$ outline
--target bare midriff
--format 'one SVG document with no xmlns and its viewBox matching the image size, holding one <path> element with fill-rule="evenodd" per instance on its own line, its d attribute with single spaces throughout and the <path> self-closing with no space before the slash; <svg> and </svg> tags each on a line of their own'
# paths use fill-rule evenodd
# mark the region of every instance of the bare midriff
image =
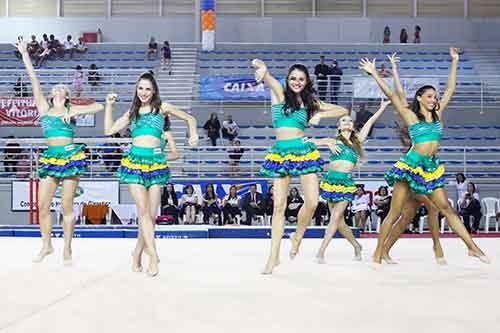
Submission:
<svg viewBox="0 0 500 333">
<path fill-rule="evenodd" d="M 420 143 L 413 145 L 413 150 L 420 154 L 429 156 L 433 156 L 437 154 L 439 149 L 439 141 L 430 141 L 426 142 Z"/>
<path fill-rule="evenodd" d="M 304 131 L 301 130 L 296 128 L 286 127 L 276 128 L 276 136 L 277 140 L 285 140 L 304 137 Z"/>
<path fill-rule="evenodd" d="M 133 145 L 138 147 L 155 148 L 160 147 L 161 144 L 160 139 L 150 135 L 143 135 L 133 138 L 132 143 Z"/>
<path fill-rule="evenodd" d="M 350 173 L 352 172 L 355 167 L 355 163 L 354 165 L 352 162 L 344 160 L 336 160 L 338 161 L 333 161 L 329 163 L 329 169 L 335 171 Z"/>
</svg>

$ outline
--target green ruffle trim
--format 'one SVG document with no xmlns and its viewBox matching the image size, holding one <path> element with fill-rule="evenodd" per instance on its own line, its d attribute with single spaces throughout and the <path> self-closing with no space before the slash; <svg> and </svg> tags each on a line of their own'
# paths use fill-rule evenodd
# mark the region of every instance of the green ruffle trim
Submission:
<svg viewBox="0 0 500 333">
<path fill-rule="evenodd" d="M 342 185 L 347 187 L 348 186 L 354 186 L 356 185 L 350 174 L 346 173 L 345 175 L 341 173 L 340 174 L 336 172 L 329 171 L 322 177 L 321 182 L 325 182 L 331 185 Z"/>
<path fill-rule="evenodd" d="M 297 140 L 294 140 L 290 142 L 284 141 L 279 141 L 272 147 L 269 149 L 268 153 L 278 154 L 283 157 L 288 154 L 292 154 L 300 156 L 301 155 L 305 155 L 310 153 L 316 150 L 317 148 L 315 144 L 311 142 L 303 142 L 301 138 Z"/>
<path fill-rule="evenodd" d="M 281 177 L 292 176 L 298 176 L 312 173 L 316 173 L 321 172 L 323 168 L 320 166 L 312 166 L 310 167 L 298 169 L 294 169 L 280 168 L 276 170 L 272 170 L 261 167 L 260 172 L 263 176 L 275 178 Z"/>
<path fill-rule="evenodd" d="M 397 174 L 391 171 L 386 172 L 384 177 L 389 186 L 393 186 L 395 182 L 399 181 L 403 181 L 407 183 L 410 188 L 410 190 L 416 194 L 428 195 L 432 193 L 435 189 L 445 187 L 444 176 L 442 180 L 438 179 L 432 183 L 431 187 L 419 183 L 408 173 Z"/>
<path fill-rule="evenodd" d="M 119 174 L 119 178 L 121 182 L 129 184 L 139 184 L 144 186 L 148 188 L 153 185 L 157 185 L 164 186 L 168 183 L 171 177 L 170 171 L 167 171 L 162 174 L 157 175 L 150 178 L 143 177 L 139 174 L 131 174 L 124 172 L 123 173 L 120 169 Z"/>
</svg>

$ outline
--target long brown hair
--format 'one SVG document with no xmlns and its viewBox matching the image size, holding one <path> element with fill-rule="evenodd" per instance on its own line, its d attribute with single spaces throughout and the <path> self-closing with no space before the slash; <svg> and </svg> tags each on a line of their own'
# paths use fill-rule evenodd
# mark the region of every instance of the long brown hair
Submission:
<svg viewBox="0 0 500 333">
<path fill-rule="evenodd" d="M 138 85 L 141 80 L 145 80 L 149 81 L 152 85 L 153 89 L 153 94 L 151 100 L 150 99 L 151 111 L 153 113 L 157 113 L 161 111 L 161 106 L 162 102 L 160 96 L 158 86 L 153 74 L 148 72 L 144 72 L 146 73 L 141 74 L 138 79 L 135 87 L 135 91 L 132 103 L 130 116 L 130 120 L 132 121 L 139 118 L 140 114 L 139 115 L 139 110 L 142 104 L 137 94 L 137 89 Z"/>
<path fill-rule="evenodd" d="M 350 142 L 338 131 L 338 135 L 337 135 L 336 139 L 339 140 L 345 145 L 349 147 L 355 151 L 359 157 L 359 159 L 363 159 L 364 157 L 364 151 L 362 147 L 362 144 L 358 137 L 356 132 L 353 130 L 349 138 Z"/>
</svg>

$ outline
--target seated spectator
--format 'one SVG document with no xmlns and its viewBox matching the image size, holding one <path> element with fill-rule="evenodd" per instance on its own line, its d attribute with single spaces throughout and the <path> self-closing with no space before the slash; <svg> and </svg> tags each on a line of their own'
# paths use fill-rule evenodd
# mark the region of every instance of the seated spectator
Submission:
<svg viewBox="0 0 500 333">
<path fill-rule="evenodd" d="M 390 39 L 391 33 L 390 29 L 387 25 L 384 29 L 383 37 L 383 41 L 384 45 L 386 43 L 390 43 Z"/>
<path fill-rule="evenodd" d="M 28 90 L 27 83 L 23 81 L 22 76 L 18 76 L 18 78 L 15 84 L 13 89 L 14 91 L 14 96 L 17 97 L 28 97 L 29 95 Z"/>
<path fill-rule="evenodd" d="M 419 231 L 419 227 L 420 219 L 425 216 L 428 215 L 428 212 L 425 206 L 426 205 L 421 204 L 417 209 L 413 218 L 411 222 L 408 226 L 408 228 L 406 232 L 413 233 L 418 233 Z"/>
<path fill-rule="evenodd" d="M 384 63 L 382 63 L 379 71 L 378 72 L 381 77 L 386 78 L 390 77 L 392 76 L 392 72 L 386 68 Z"/>
<path fill-rule="evenodd" d="M 400 36 L 400 43 L 407 43 L 408 41 L 408 35 L 407 30 L 403 28 L 401 31 Z"/>
<path fill-rule="evenodd" d="M 475 233 L 478 231 L 482 215 L 480 199 L 479 195 L 476 191 L 476 187 L 473 182 L 469 182 L 467 186 L 467 191 L 462 199 L 460 199 L 458 203 L 459 207 L 459 214 L 462 218 L 465 226 L 469 233 Z M 473 224 L 471 229 L 470 217 L 474 218 Z"/>
<path fill-rule="evenodd" d="M 50 42 L 47 34 L 43 34 L 42 37 L 42 39 L 39 44 L 41 48 L 46 49 L 50 48 L 49 47 L 49 44 Z"/>
<path fill-rule="evenodd" d="M 100 75 L 97 68 L 96 64 L 92 63 L 89 67 L 88 74 L 88 79 L 87 79 L 89 84 L 92 88 L 90 89 L 92 89 L 98 86 L 99 84 L 100 79 Z"/>
<path fill-rule="evenodd" d="M 18 172 L 18 165 L 22 155 L 21 155 L 23 150 L 18 142 L 16 142 L 16 137 L 11 135 L 7 137 L 8 141 L 4 149 L 4 158 L 3 163 L 5 172 Z"/>
<path fill-rule="evenodd" d="M 304 201 L 300 195 L 298 189 L 295 187 L 291 188 L 291 189 L 287 198 L 287 206 L 285 211 L 285 215 L 286 219 L 289 223 L 296 223 L 297 219 L 298 213 L 304 202 Z"/>
<path fill-rule="evenodd" d="M 52 51 L 50 47 L 50 41 L 47 36 L 47 34 L 43 34 L 42 40 L 41 41 L 39 45 L 40 45 L 39 52 L 38 50 L 38 55 L 35 59 L 36 61 L 35 66 L 37 66 L 41 67 L 52 55 Z"/>
<path fill-rule="evenodd" d="M 272 218 L 274 206 L 273 189 L 273 185 L 271 185 L 268 189 L 268 191 L 265 197 L 264 202 L 264 211 L 267 216 Z"/>
<path fill-rule="evenodd" d="M 242 212 L 240 205 L 241 198 L 237 194 L 237 190 L 235 185 L 232 185 L 229 190 L 229 194 L 223 199 L 223 202 L 224 224 L 235 224 L 239 225 L 240 223 Z"/>
<path fill-rule="evenodd" d="M 375 211 L 377 216 L 380 217 L 381 221 L 383 221 L 387 215 L 389 211 L 391 199 L 392 197 L 389 195 L 387 186 L 380 186 L 376 193 L 374 197 L 374 203 L 376 207 Z"/>
<path fill-rule="evenodd" d="M 263 199 L 261 193 L 257 192 L 257 185 L 255 184 L 250 185 L 250 190 L 243 198 L 242 207 L 246 214 L 245 225 L 252 225 L 252 222 L 255 216 L 263 215 L 264 211 L 264 204 Z"/>
<path fill-rule="evenodd" d="M 179 216 L 178 199 L 172 183 L 168 183 L 164 189 L 162 194 L 161 201 L 161 215 L 167 217 L 168 224 L 179 224 Z"/>
<path fill-rule="evenodd" d="M 84 90 L 85 81 L 86 81 L 82 66 L 77 64 L 76 68 L 76 72 L 74 74 L 72 86 L 74 95 L 76 97 L 80 97 L 82 93 Z"/>
<path fill-rule="evenodd" d="M 79 37 L 78 41 L 75 45 L 73 49 L 73 53 L 83 54 L 87 53 L 88 49 L 88 47 L 83 38 L 84 37 Z"/>
<path fill-rule="evenodd" d="M 239 128 L 237 124 L 233 121 L 232 116 L 231 114 L 226 114 L 222 126 L 222 132 L 223 138 L 225 138 L 229 140 L 229 141 L 233 141 L 238 135 Z"/>
<path fill-rule="evenodd" d="M 157 58 L 158 54 L 158 45 L 154 37 L 151 37 L 149 43 L 148 42 L 148 47 L 146 53 L 146 59 L 148 60 L 150 59 L 150 55 L 154 55 L 154 58 Z"/>
<path fill-rule="evenodd" d="M 196 214 L 199 208 L 199 201 L 197 196 L 194 192 L 194 189 L 192 185 L 185 185 L 183 193 L 184 193 L 181 197 L 181 210 L 183 215 L 183 219 L 185 224 L 192 224 L 196 223 Z"/>
<path fill-rule="evenodd" d="M 55 38 L 55 37 L 52 33 L 49 37 L 49 46 L 48 46 L 51 51 L 51 55 L 53 56 L 54 55 L 60 58 L 64 58 L 64 48 L 63 44 L 61 44 L 59 40 Z"/>
<path fill-rule="evenodd" d="M 217 139 L 220 138 L 220 130 L 221 126 L 216 113 L 214 112 L 212 113 L 211 113 L 210 117 L 205 123 L 203 127 L 206 131 L 207 135 L 210 139 L 213 147 L 217 145 Z"/>
<path fill-rule="evenodd" d="M 468 185 L 469 181 L 467 181 L 465 175 L 461 172 L 456 174 L 456 182 L 455 182 L 457 194 L 457 200 L 459 200 L 463 199 L 465 195 L 468 191 Z"/>
<path fill-rule="evenodd" d="M 215 224 L 222 225 L 221 211 L 219 207 L 219 201 L 216 193 L 215 193 L 213 184 L 207 184 L 205 188 L 205 192 L 202 197 L 201 205 L 203 214 L 203 224 Z"/>
<path fill-rule="evenodd" d="M 329 220 L 329 210 L 327 202 L 322 198 L 320 196 L 318 203 L 318 205 L 313 216 L 314 221 L 316 226 L 321 226 L 323 221 L 323 217 L 326 217 L 325 221 L 325 225 L 328 224 Z"/>
<path fill-rule="evenodd" d="M 231 167 L 231 172 L 239 172 L 240 170 L 239 166 L 240 162 L 240 160 L 244 152 L 244 150 L 240 145 L 240 141 L 238 140 L 234 140 L 229 144 L 235 148 L 229 149 L 228 150 L 230 160 L 229 163 Z"/>
<path fill-rule="evenodd" d="M 167 70 L 168 68 L 168 74 L 171 75 L 171 51 L 170 46 L 168 41 L 164 41 L 163 48 L 162 46 L 161 50 L 163 54 L 162 63 L 162 68 L 163 70 Z"/>
<path fill-rule="evenodd" d="M 41 51 L 41 47 L 39 43 L 36 39 L 36 37 L 37 36 L 33 35 L 31 36 L 31 40 L 28 44 L 28 53 L 32 59 L 37 59 Z"/>
<path fill-rule="evenodd" d="M 351 204 L 351 210 L 354 214 L 355 221 L 355 225 L 363 231 L 365 227 L 366 221 L 370 212 L 370 199 L 369 194 L 365 192 L 362 186 L 357 186 L 357 190 L 354 196 L 354 198 Z"/>
<path fill-rule="evenodd" d="M 75 44 L 73 40 L 71 35 L 67 35 L 67 39 L 65 40 L 63 44 L 64 48 L 64 52 L 69 54 L 70 56 L 70 60 L 73 56 L 74 51 L 75 47 Z"/>
</svg>

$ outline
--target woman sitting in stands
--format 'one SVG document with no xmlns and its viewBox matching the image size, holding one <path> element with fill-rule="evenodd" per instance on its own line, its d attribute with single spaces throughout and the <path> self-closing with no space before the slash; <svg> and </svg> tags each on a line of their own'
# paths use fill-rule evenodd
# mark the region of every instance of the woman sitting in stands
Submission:
<svg viewBox="0 0 500 333">
<path fill-rule="evenodd" d="M 235 185 L 232 185 L 229 190 L 229 194 L 223 199 L 224 224 L 234 224 L 239 225 L 241 220 L 242 212 L 240 205 L 241 197 L 237 195 L 237 189 Z"/>
<path fill-rule="evenodd" d="M 179 224 L 179 207 L 178 209 L 179 204 L 176 192 L 175 193 L 174 187 L 172 183 L 168 183 L 163 190 L 161 201 L 161 215 L 168 217 L 169 224 Z"/>
<path fill-rule="evenodd" d="M 103 105 L 94 103 L 87 106 L 71 105 L 70 92 L 66 85 L 56 85 L 52 87 L 49 99 L 45 98 L 39 81 L 34 70 L 27 48 L 27 44 L 21 37 L 17 44 L 17 48 L 21 55 L 31 82 L 35 103 L 40 116 L 40 120 L 44 136 L 47 140 L 48 149 L 40 156 L 38 175 L 41 180 L 39 185 L 38 202 L 40 225 L 42 240 L 42 248 L 33 260 L 38 263 L 54 251 L 51 241 L 52 225 L 50 207 L 59 183 L 62 187 L 62 206 L 64 237 L 64 246 L 63 257 L 65 265 L 70 265 L 72 261 L 72 250 L 71 243 L 73 235 L 75 220 L 73 208 L 75 193 L 79 183 L 80 177 L 85 171 L 87 164 L 83 145 L 73 144 L 76 124 L 75 119 L 80 116 L 90 114 L 95 114 L 103 109 Z"/>
</svg>

